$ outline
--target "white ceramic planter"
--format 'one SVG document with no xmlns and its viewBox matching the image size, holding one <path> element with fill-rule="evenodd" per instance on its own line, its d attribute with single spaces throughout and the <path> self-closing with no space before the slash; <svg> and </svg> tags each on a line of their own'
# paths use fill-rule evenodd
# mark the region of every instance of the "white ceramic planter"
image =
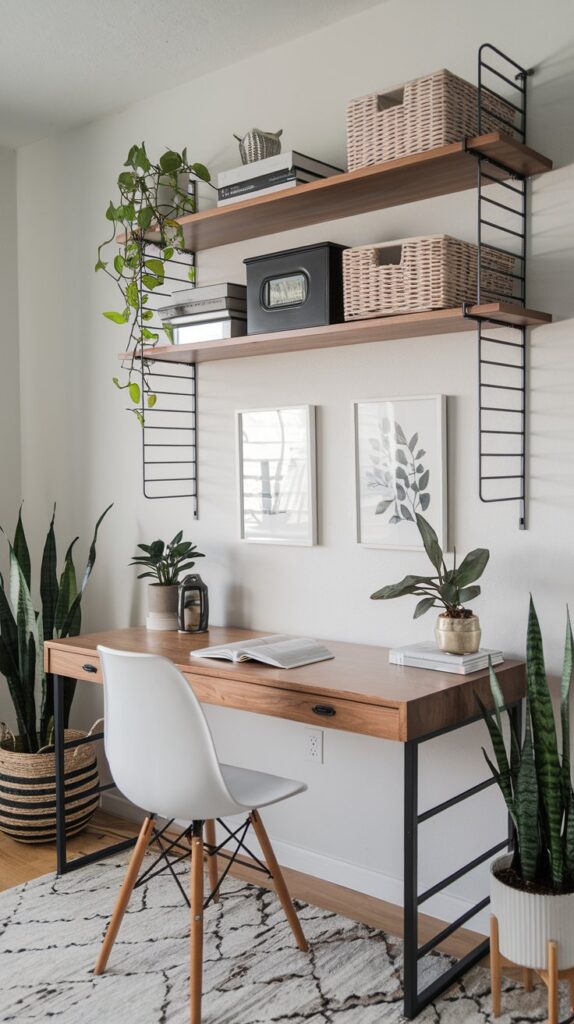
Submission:
<svg viewBox="0 0 574 1024">
<path fill-rule="evenodd" d="M 548 965 L 548 941 L 555 941 L 558 946 L 558 967 L 559 971 L 568 970 L 574 966 L 574 893 L 565 895 L 543 895 L 530 893 L 513 888 L 503 883 L 495 873 L 511 864 L 511 856 L 507 855 L 497 859 L 491 866 L 491 910 L 498 922 L 500 953 L 514 963 L 523 967 L 545 970 Z"/>
<path fill-rule="evenodd" d="M 148 588 L 148 613 L 146 621 L 146 629 L 168 631 L 178 629 L 177 605 L 178 601 L 178 585 L 166 585 L 150 584 Z"/>
</svg>

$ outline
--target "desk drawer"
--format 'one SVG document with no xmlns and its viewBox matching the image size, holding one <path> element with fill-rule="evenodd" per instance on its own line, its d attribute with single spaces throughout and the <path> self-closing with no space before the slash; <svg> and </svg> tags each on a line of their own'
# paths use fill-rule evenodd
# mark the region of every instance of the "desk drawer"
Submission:
<svg viewBox="0 0 574 1024">
<path fill-rule="evenodd" d="M 296 721 L 322 728 L 330 728 L 399 741 L 399 710 L 394 708 L 335 698 L 324 698 L 320 696 L 228 679 L 219 679 L 215 677 L 185 673 L 197 697 L 202 702 Z"/>
<path fill-rule="evenodd" d="M 83 654 L 75 652 L 69 652 L 62 649 L 48 649 L 48 654 L 46 666 L 46 671 L 75 679 L 87 680 L 99 683 L 103 682 L 100 666 L 99 657 L 96 653 L 90 654 Z"/>
</svg>

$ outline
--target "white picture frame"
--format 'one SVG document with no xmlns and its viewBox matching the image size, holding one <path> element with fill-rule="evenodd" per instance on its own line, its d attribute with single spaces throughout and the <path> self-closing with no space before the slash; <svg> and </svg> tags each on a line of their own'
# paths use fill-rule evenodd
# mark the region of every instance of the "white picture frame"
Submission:
<svg viewBox="0 0 574 1024">
<path fill-rule="evenodd" d="M 250 543 L 309 546 L 317 544 L 316 453 L 316 407 L 311 405 L 296 405 L 280 407 L 240 410 L 236 412 L 237 455 L 240 533 L 241 539 Z"/>
<path fill-rule="evenodd" d="M 447 403 L 445 395 L 429 395 L 357 400 L 353 404 L 355 479 L 356 541 L 364 546 L 376 548 L 418 551 L 424 550 L 416 524 L 415 513 L 419 512 L 431 523 L 444 550 L 447 545 Z"/>
</svg>

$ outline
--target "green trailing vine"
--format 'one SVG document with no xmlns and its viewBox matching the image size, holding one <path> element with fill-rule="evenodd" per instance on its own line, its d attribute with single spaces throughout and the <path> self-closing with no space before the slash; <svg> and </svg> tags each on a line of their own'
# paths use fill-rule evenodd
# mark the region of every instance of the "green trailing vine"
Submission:
<svg viewBox="0 0 574 1024">
<path fill-rule="evenodd" d="M 114 281 L 121 295 L 120 308 L 102 313 L 107 319 L 129 330 L 127 347 L 128 365 L 124 378 L 114 377 L 112 382 L 121 391 L 126 391 L 132 404 L 130 410 L 144 426 L 144 408 L 154 408 L 157 398 L 150 386 L 145 361 L 140 367 L 138 358 L 145 348 L 153 347 L 166 337 L 168 342 L 173 342 L 173 331 L 168 323 L 157 329 L 152 327 L 154 312 L 149 306 L 149 295 L 164 285 L 165 265 L 177 254 L 185 251 L 184 233 L 177 217 L 196 211 L 196 199 L 188 190 L 188 180 L 200 180 L 211 184 L 211 174 L 204 164 L 190 161 L 185 148 L 181 153 L 168 148 L 155 163 L 151 161 L 143 142 L 130 148 L 124 167 L 117 180 L 119 202 L 110 201 L 105 216 L 111 226 L 110 235 L 99 245 L 95 270 L 104 272 Z M 195 283 L 195 267 L 189 267 L 188 279 Z M 152 233 L 154 254 L 150 256 L 148 235 Z M 114 256 L 107 256 L 109 246 L 114 246 Z"/>
</svg>

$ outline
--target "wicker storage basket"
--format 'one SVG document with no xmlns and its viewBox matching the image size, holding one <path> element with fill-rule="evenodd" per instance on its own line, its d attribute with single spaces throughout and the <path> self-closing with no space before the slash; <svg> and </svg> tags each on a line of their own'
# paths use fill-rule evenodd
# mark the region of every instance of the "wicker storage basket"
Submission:
<svg viewBox="0 0 574 1024">
<path fill-rule="evenodd" d="M 376 93 L 350 101 L 347 107 L 347 145 L 349 170 L 399 158 L 478 135 L 478 89 L 470 83 L 443 69 L 383 93 Z M 511 131 L 493 113 L 510 123 L 514 124 L 514 109 L 502 100 L 484 92 L 481 129 L 483 133 L 499 130 Z"/>
<path fill-rule="evenodd" d="M 40 843 L 54 841 L 56 829 L 55 756 L 52 748 L 49 752 L 32 754 L 0 747 L 0 830 L 17 841 L 29 843 Z M 65 750 L 65 787 L 66 833 L 72 835 L 82 830 L 99 805 L 97 758 L 93 744 L 86 744 Z M 66 729 L 65 740 L 83 739 L 86 733 Z"/>
<path fill-rule="evenodd" d="M 344 302 L 345 321 L 388 315 L 454 307 L 466 302 L 475 302 L 477 297 L 477 246 L 445 235 L 418 237 L 372 245 L 349 248 L 343 252 Z M 515 258 L 483 247 L 482 288 L 512 300 L 508 274 L 513 272 Z"/>
</svg>

